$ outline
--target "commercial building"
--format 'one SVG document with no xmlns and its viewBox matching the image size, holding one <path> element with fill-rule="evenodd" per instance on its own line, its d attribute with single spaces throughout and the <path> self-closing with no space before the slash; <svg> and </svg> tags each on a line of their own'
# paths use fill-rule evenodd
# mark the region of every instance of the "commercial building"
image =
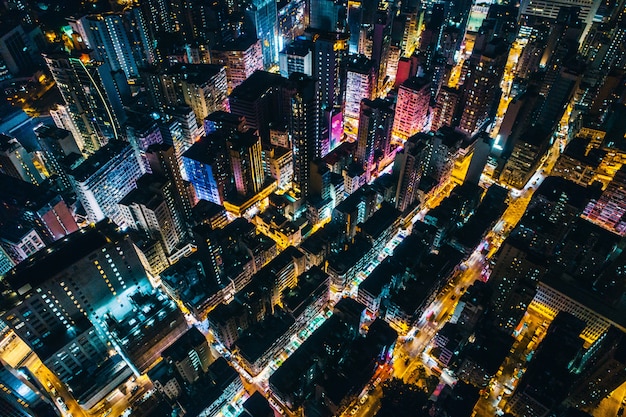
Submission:
<svg viewBox="0 0 626 417">
<path fill-rule="evenodd" d="M 44 178 L 41 172 L 37 170 L 33 162 L 33 157 L 22 145 L 18 140 L 0 133 L 0 173 L 2 173 L 22 180 L 37 185 L 43 182 Z"/>
<path fill-rule="evenodd" d="M 208 115 L 216 111 L 228 111 L 227 93 L 228 89 L 227 76 L 227 70 L 223 65 L 200 64 L 176 64 L 163 71 L 160 77 L 166 104 L 172 106 L 185 104 L 193 110 L 197 124 L 201 124 Z"/>
<path fill-rule="evenodd" d="M 211 51 L 211 63 L 226 67 L 226 75 L 228 83 L 228 91 L 231 92 L 257 70 L 261 70 L 264 68 L 261 41 L 255 37 L 246 38 L 240 37 L 238 38 L 215 46 Z"/>
<path fill-rule="evenodd" d="M 118 79 L 108 63 L 99 61 L 87 52 L 81 54 L 77 52 L 72 55 L 65 53 L 58 52 L 44 54 L 44 59 L 53 76 L 56 83 L 60 90 L 72 121 L 80 135 L 84 146 L 83 151 L 89 154 L 93 153 L 106 144 L 110 138 L 118 139 L 122 137 L 120 127 L 126 120 L 126 116 L 122 101 L 122 97 L 126 96 L 128 88 L 125 75 L 121 73 L 122 79 Z M 88 94 L 91 90 L 95 94 Z"/>
<path fill-rule="evenodd" d="M 118 204 L 130 191 L 136 188 L 136 181 L 144 174 L 144 168 L 131 145 L 121 141 L 112 141 L 90 157 L 69 173 L 70 179 L 78 198 L 86 212 L 88 221 L 96 223 L 108 217 L 120 226 L 131 226 L 125 223 Z"/>
<path fill-rule="evenodd" d="M 431 97 L 430 88 L 430 84 L 425 78 L 412 77 L 403 82 L 399 87 L 395 110 L 393 128 L 393 137 L 401 140 L 405 140 L 419 132 L 424 131 L 428 121 L 429 110 Z"/>
<path fill-rule="evenodd" d="M 359 124 L 360 104 L 363 99 L 374 99 L 376 92 L 376 68 L 373 61 L 362 55 L 348 57 L 346 64 L 346 83 L 345 100 L 343 106 L 344 130 L 352 134 L 356 132 Z"/>
</svg>

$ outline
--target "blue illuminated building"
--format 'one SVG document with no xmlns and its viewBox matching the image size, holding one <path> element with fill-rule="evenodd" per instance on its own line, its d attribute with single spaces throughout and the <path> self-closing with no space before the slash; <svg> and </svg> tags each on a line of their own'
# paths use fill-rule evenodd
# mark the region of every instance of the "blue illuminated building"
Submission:
<svg viewBox="0 0 626 417">
<path fill-rule="evenodd" d="M 247 13 L 249 18 L 255 26 L 257 38 L 261 41 L 264 68 L 268 68 L 278 61 L 278 32 L 277 3 L 273 0 L 253 0 L 248 8 Z"/>
</svg>

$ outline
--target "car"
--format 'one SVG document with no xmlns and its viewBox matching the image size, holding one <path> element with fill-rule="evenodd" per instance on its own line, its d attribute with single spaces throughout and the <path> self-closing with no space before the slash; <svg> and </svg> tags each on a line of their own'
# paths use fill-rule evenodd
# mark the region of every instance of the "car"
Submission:
<svg viewBox="0 0 626 417">
<path fill-rule="evenodd" d="M 351 415 L 353 416 L 357 414 L 359 408 L 358 407 L 354 407 L 350 412 L 350 416 Z"/>
<path fill-rule="evenodd" d="M 617 414 L 618 417 L 621 417 L 623 415 L 624 411 L 624 407 L 622 406 L 621 406 L 618 411 Z"/>
<path fill-rule="evenodd" d="M 56 400 L 57 403 L 63 411 L 67 411 L 69 410 L 65 402 L 62 397 L 57 397 Z"/>
<path fill-rule="evenodd" d="M 452 301 L 456 300 L 456 295 L 452 295 L 451 298 L 451 300 L 454 300 Z"/>
<path fill-rule="evenodd" d="M 367 394 L 363 396 L 359 401 L 360 404 L 362 405 L 368 400 L 369 396 Z"/>
</svg>

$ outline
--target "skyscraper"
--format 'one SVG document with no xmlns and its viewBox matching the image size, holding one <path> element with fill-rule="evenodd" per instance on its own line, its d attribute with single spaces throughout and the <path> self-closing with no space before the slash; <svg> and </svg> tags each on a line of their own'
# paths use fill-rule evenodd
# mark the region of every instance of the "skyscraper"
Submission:
<svg viewBox="0 0 626 417">
<path fill-rule="evenodd" d="M 607 229 L 615 232 L 623 236 L 626 235 L 626 167 L 622 166 L 602 194 L 598 201 L 591 201 L 585 209 L 583 216 L 589 220 Z"/>
<path fill-rule="evenodd" d="M 120 200 L 136 187 L 136 180 L 144 174 L 144 168 L 131 145 L 120 141 L 112 141 L 69 173 L 73 186 L 78 198 L 86 212 L 89 222 L 97 222 L 109 218 L 120 226 L 129 226 L 122 215 L 118 204 Z"/>
<path fill-rule="evenodd" d="M 196 327 L 192 327 L 167 349 L 163 351 L 162 355 L 166 361 L 174 366 L 186 383 L 193 383 L 202 375 L 206 372 L 211 361 L 211 351 L 206 338 Z"/>
<path fill-rule="evenodd" d="M 279 54 L 279 58 L 280 74 L 287 79 L 292 73 L 296 72 L 303 73 L 309 76 L 313 76 L 313 44 L 309 41 L 300 39 L 296 39 L 284 48 Z"/>
<path fill-rule="evenodd" d="M 0 364 L 0 386 L 3 388 L 0 391 L 0 414 L 9 417 L 51 417 L 57 415 L 55 408 L 51 401 L 42 395 L 33 384 L 25 379 L 23 374 L 3 361 Z"/>
<path fill-rule="evenodd" d="M 256 37 L 260 40 L 263 57 L 263 62 L 264 68 L 268 68 L 278 61 L 278 29 L 277 6 L 277 2 L 273 0 L 252 0 L 247 8 L 246 13 L 254 25 L 256 32 Z"/>
<path fill-rule="evenodd" d="M 419 134 L 408 139 L 405 143 L 402 152 L 396 154 L 394 165 L 394 177 L 398 179 L 395 198 L 396 208 L 401 211 L 405 211 L 409 207 L 416 201 L 418 188 L 423 174 L 422 157 L 422 153 L 425 149 L 424 136 Z"/>
<path fill-rule="evenodd" d="M 380 162 L 389 157 L 390 153 L 390 149 L 392 126 L 394 122 L 394 115 L 391 102 L 381 99 L 377 99 L 373 101 L 368 99 L 362 99 L 361 104 L 357 141 L 356 158 L 358 163 L 362 165 L 368 180 L 374 174 Z"/>
<path fill-rule="evenodd" d="M 172 182 L 161 176 L 152 174 L 146 174 L 137 180 L 137 187 L 131 191 L 119 202 L 121 213 L 124 218 L 124 223 L 133 229 L 142 231 L 152 238 L 160 241 L 167 255 L 171 255 L 181 242 L 184 235 L 183 224 L 177 217 L 181 215 L 177 212 L 175 197 L 176 191 Z"/>
<path fill-rule="evenodd" d="M 201 64 L 177 64 L 168 68 L 160 75 L 165 99 L 168 105 L 172 106 L 185 104 L 192 109 L 196 117 L 196 123 L 201 124 L 204 118 L 211 113 L 217 111 L 228 111 L 227 92 L 228 88 L 227 77 L 227 69 L 221 65 Z"/>
<path fill-rule="evenodd" d="M 86 53 L 80 55 L 57 52 L 44 54 L 44 58 L 67 105 L 68 112 L 82 138 L 84 145 L 84 152 L 93 153 L 106 144 L 110 138 L 121 138 L 120 125 L 124 123 L 126 118 L 120 91 L 127 87 L 125 77 L 116 79 L 115 74 L 107 63 L 96 61 L 93 56 Z"/>
<path fill-rule="evenodd" d="M 290 100 L 289 128 L 292 144 L 294 167 L 294 182 L 298 184 L 302 197 L 309 197 L 309 177 L 310 165 L 313 160 L 328 152 L 328 143 L 320 133 L 320 123 L 319 106 L 316 93 L 316 81 L 303 74 L 295 73 L 289 78 L 294 88 Z"/>
<path fill-rule="evenodd" d="M 249 130 L 245 132 L 232 131 L 227 133 L 226 141 L 235 188 L 238 194 L 243 197 L 252 196 L 260 191 L 265 181 L 261 148 L 261 142 L 260 138 L 255 131 Z"/>
<path fill-rule="evenodd" d="M 309 26 L 315 30 L 329 32 L 346 32 L 347 26 L 347 2 L 344 0 L 309 0 L 309 5 L 308 9 L 309 17 Z"/>
<path fill-rule="evenodd" d="M 229 97 L 229 105 L 232 113 L 237 116 L 242 118 L 245 122 L 244 128 L 257 130 L 262 140 L 268 143 L 270 128 L 271 124 L 283 125 L 287 114 L 286 104 L 287 100 L 284 96 L 284 88 L 286 80 L 278 74 L 262 71 L 257 71 L 249 77 L 245 81 L 232 91 Z"/>
<path fill-rule="evenodd" d="M 71 235 L 32 257 L 30 262 L 19 266 L 5 276 L 6 285 L 13 293 L 13 303 L 2 318 L 36 353 L 45 365 L 70 387 L 78 401 L 88 408 L 107 396 L 109 391 L 132 375 L 129 366 L 142 370 L 172 341 L 169 335 L 187 329 L 182 314 L 151 285 L 141 260 L 132 241 L 111 223 L 101 222 Z"/>
<path fill-rule="evenodd" d="M 32 157 L 20 143 L 14 138 L 0 134 L 0 172 L 13 177 L 36 185 L 41 183 L 44 179 L 40 172 L 35 167 Z"/>
<path fill-rule="evenodd" d="M 143 51 L 139 42 L 133 43 L 133 34 L 129 33 L 134 27 L 127 22 L 124 14 L 106 13 L 107 14 L 88 15 L 76 20 L 74 30 L 79 33 L 85 46 L 95 51 L 94 58 L 108 63 L 112 71 L 122 70 L 128 80 L 139 77 L 138 68 L 146 63 L 145 58 L 141 55 Z"/>
<path fill-rule="evenodd" d="M 568 313 L 559 313 L 547 330 L 546 335 L 507 404 L 508 411 L 519 417 L 537 417 L 544 416 L 555 409 L 565 398 L 572 383 L 568 370 L 569 365 L 580 353 L 584 342 L 578 336 L 586 324 Z"/>
<path fill-rule="evenodd" d="M 166 178 L 173 183 L 175 190 L 174 198 L 176 202 L 178 217 L 177 221 L 181 221 L 180 229 L 184 229 L 184 221 L 191 218 L 191 199 L 188 192 L 188 184 L 183 179 L 181 172 L 184 167 L 180 164 L 173 147 L 169 145 L 163 145 L 157 144 L 149 147 L 145 153 L 146 159 L 150 168 L 150 172 Z"/>
<path fill-rule="evenodd" d="M 586 350 L 581 359 L 576 365 L 574 370 L 576 382 L 572 391 L 569 396 L 568 401 L 585 410 L 591 411 L 598 406 L 601 401 L 622 384 L 626 376 L 626 337 L 622 331 L 612 326 L 592 345 Z"/>
<path fill-rule="evenodd" d="M 240 37 L 229 42 L 226 42 L 216 46 L 211 51 L 211 63 L 225 66 L 228 83 L 228 91 L 231 92 L 242 83 L 256 71 L 263 69 L 263 54 L 260 40 L 254 37 L 248 38 Z"/>
<path fill-rule="evenodd" d="M 228 189 L 228 182 L 230 173 L 228 156 L 226 152 L 225 142 L 219 133 L 212 133 L 204 137 L 193 145 L 183 154 L 182 159 L 187 179 L 192 185 L 195 191 L 196 199 L 202 199 L 210 201 L 216 204 L 222 204 L 226 196 Z"/>
<path fill-rule="evenodd" d="M 362 55 L 349 57 L 346 66 L 346 87 L 344 105 L 344 130 L 351 134 L 355 134 L 358 128 L 358 121 L 359 117 L 361 100 L 366 99 L 373 99 L 376 92 L 376 69 L 373 61 Z"/>
<path fill-rule="evenodd" d="M 423 131 L 428 121 L 428 117 L 430 102 L 430 83 L 423 78 L 412 77 L 402 83 L 398 91 L 398 96 L 396 104 L 393 128 L 393 136 L 401 140 L 405 140 L 417 133 Z"/>
<path fill-rule="evenodd" d="M 321 119 L 320 132 L 320 137 L 328 137 L 331 149 L 339 142 L 343 133 L 341 129 L 341 122 L 336 128 L 334 122 L 342 119 L 342 103 L 345 86 L 342 82 L 342 71 L 348 51 L 348 43 L 349 35 L 345 33 L 329 32 L 313 32 L 314 47 L 313 66 L 314 74 L 318 80 L 317 87 L 317 94 L 319 98 L 320 114 Z"/>
<path fill-rule="evenodd" d="M 12 28 L 6 28 L 9 30 L 3 30 L 0 40 L 0 58 L 4 63 L 9 72 L 14 76 L 28 73 L 40 62 L 39 51 L 34 41 L 34 36 L 29 36 L 30 34 L 25 31 L 23 26 L 18 24 Z M 33 31 L 39 31 L 39 36 L 42 36 L 40 28 L 34 28 Z"/>
<path fill-rule="evenodd" d="M 442 87 L 437 95 L 435 107 L 433 111 L 433 115 L 431 125 L 431 131 L 436 131 L 445 126 L 455 126 L 458 121 L 456 118 L 460 101 L 460 93 L 457 89 L 446 87 Z"/>
<path fill-rule="evenodd" d="M 557 18 L 561 8 L 572 7 L 578 7 L 580 10 L 579 14 L 580 18 L 587 27 L 591 24 L 601 2 L 600 0 L 522 0 L 520 6 L 521 15 L 526 16 L 534 16 L 542 18 L 555 19 Z"/>
<path fill-rule="evenodd" d="M 508 52 L 508 46 L 502 42 L 493 42 L 481 53 L 474 53 L 470 60 L 473 64 L 473 68 L 469 77 L 463 84 L 463 108 L 459 124 L 459 128 L 468 135 L 473 135 L 486 123 L 490 122 L 495 115 L 501 92 L 499 88 L 499 82 L 502 76 Z"/>
</svg>

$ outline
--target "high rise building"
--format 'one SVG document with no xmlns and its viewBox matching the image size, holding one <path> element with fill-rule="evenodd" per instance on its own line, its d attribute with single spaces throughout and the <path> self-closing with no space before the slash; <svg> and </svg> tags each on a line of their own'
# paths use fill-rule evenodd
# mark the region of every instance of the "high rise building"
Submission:
<svg viewBox="0 0 626 417">
<path fill-rule="evenodd" d="M 69 21 L 73 28 L 81 37 L 87 48 L 94 50 L 94 58 L 108 63 L 112 71 L 123 71 L 128 81 L 139 76 L 139 67 L 145 65 L 146 59 L 141 55 L 142 51 L 140 42 L 133 42 L 134 34 L 128 32 L 139 29 L 129 24 L 124 13 L 108 13 L 83 16 L 75 21 Z"/>
<path fill-rule="evenodd" d="M 597 201 L 591 201 L 585 209 L 583 216 L 595 223 L 622 236 L 626 235 L 626 167 L 622 166 Z"/>
<path fill-rule="evenodd" d="M 417 191 L 423 174 L 422 157 L 422 153 L 425 149 L 425 144 L 421 135 L 417 134 L 406 141 L 402 152 L 396 154 L 393 168 L 394 176 L 398 180 L 395 198 L 396 208 L 403 212 L 415 202 L 418 196 Z"/>
<path fill-rule="evenodd" d="M 313 44 L 309 41 L 298 38 L 285 47 L 279 54 L 279 60 L 280 74 L 287 79 L 292 73 L 296 72 L 303 73 L 309 76 L 313 76 Z"/>
<path fill-rule="evenodd" d="M 287 114 L 286 104 L 287 100 L 284 94 L 285 79 L 280 75 L 258 70 L 232 91 L 229 97 L 229 105 L 232 113 L 238 117 L 242 117 L 245 123 L 243 127 L 257 131 L 264 142 L 269 142 L 269 132 L 272 124 L 283 125 Z"/>
<path fill-rule="evenodd" d="M 173 33 L 175 30 L 175 23 L 173 20 L 174 15 L 172 11 L 172 3 L 166 0 L 149 0 L 140 3 L 141 14 L 150 21 L 150 29 L 155 33 Z"/>
<path fill-rule="evenodd" d="M 316 93 L 316 81 L 306 75 L 296 73 L 291 76 L 290 80 L 293 86 L 293 93 L 290 99 L 289 128 L 291 140 L 294 164 L 294 182 L 298 184 L 302 197 L 309 197 L 309 175 L 310 165 L 313 160 L 328 152 L 328 142 L 324 142 L 325 138 L 320 136 L 320 123 L 319 108 Z"/>
<path fill-rule="evenodd" d="M 6 68 L 13 76 L 31 74 L 40 61 L 39 50 L 35 41 L 37 36 L 42 37 L 41 29 L 35 27 L 32 31 L 38 33 L 27 33 L 22 25 L 19 24 L 11 28 L 3 29 L 0 39 L 0 61 L 3 61 Z"/>
<path fill-rule="evenodd" d="M 282 190 L 286 190 L 290 188 L 293 180 L 294 168 L 293 154 L 292 149 L 274 145 L 271 145 L 263 149 L 264 163 L 264 170 L 266 177 L 274 178 L 277 182 L 277 187 Z"/>
<path fill-rule="evenodd" d="M 51 401 L 47 398 L 29 381 L 23 376 L 23 372 L 20 372 L 3 361 L 0 364 L 0 396 L 0 412 L 3 416 L 10 417 L 49 417 L 56 416 L 57 412 Z"/>
<path fill-rule="evenodd" d="M 401 84 L 398 92 L 398 96 L 396 104 L 393 128 L 393 136 L 398 139 L 405 140 L 417 133 L 424 130 L 427 124 L 430 102 L 430 83 L 423 78 L 414 77 L 408 79 Z"/>
<path fill-rule="evenodd" d="M 344 130 L 352 134 L 357 133 L 361 99 L 367 99 L 372 100 L 376 93 L 376 67 L 373 61 L 362 55 L 349 57 L 346 66 L 346 86 L 343 117 L 344 117 Z"/>
<path fill-rule="evenodd" d="M 587 27 L 592 23 L 601 1 L 599 0 L 522 0 L 520 6 L 520 11 L 522 16 L 530 16 L 553 20 L 557 19 L 559 13 L 562 8 L 571 7 L 575 7 L 579 8 L 579 17 Z"/>
<path fill-rule="evenodd" d="M 229 42 L 226 42 L 216 46 L 211 51 L 211 62 L 225 67 L 228 84 L 228 91 L 231 92 L 242 83 L 256 71 L 263 69 L 263 57 L 261 45 L 261 41 L 254 37 L 250 38 L 240 37 Z"/>
<path fill-rule="evenodd" d="M 309 17 L 309 27 L 315 30 L 329 32 L 345 32 L 347 28 L 347 2 L 340 0 L 309 0 L 309 5 L 308 9 Z"/>
<path fill-rule="evenodd" d="M 176 152 L 177 158 L 181 161 L 181 157 L 184 152 L 202 137 L 204 133 L 201 125 L 197 121 L 195 113 L 191 107 L 184 105 L 168 106 L 164 111 L 167 116 L 161 129 L 163 136 L 168 136 L 162 131 L 167 130 L 171 139 L 164 137 L 164 142 L 172 144 Z"/>
<path fill-rule="evenodd" d="M 211 351 L 206 337 L 195 327 L 192 327 L 168 348 L 162 352 L 162 356 L 168 363 L 172 364 L 186 383 L 192 383 L 199 379 L 207 370 L 211 361 Z"/>
<path fill-rule="evenodd" d="M 626 380 L 626 339 L 624 332 L 612 326 L 592 345 L 587 349 L 573 370 L 576 375 L 574 387 L 568 398 L 568 403 L 573 404 L 585 410 L 591 411 L 597 407 L 599 403 L 618 387 Z"/>
<path fill-rule="evenodd" d="M 163 295 L 152 287 L 140 258 L 132 241 L 111 223 L 102 222 L 73 234 L 31 257 L 31 261 L 17 267 L 5 276 L 5 283 L 12 293 L 12 304 L 2 318 L 35 352 L 46 366 L 71 388 L 79 403 L 89 408 L 107 396 L 112 389 L 131 376 L 130 367 L 136 367 L 136 373 L 141 371 L 172 342 L 171 332 L 181 334 L 181 327 L 186 329 L 184 319 L 173 303 L 166 300 Z"/>
<path fill-rule="evenodd" d="M 410 57 L 400 57 L 396 65 L 395 83 L 394 87 L 399 87 L 402 83 L 410 78 L 415 77 L 417 74 L 419 66 L 419 61 L 417 56 L 412 56 Z"/>
<path fill-rule="evenodd" d="M 93 56 L 86 53 L 79 55 L 73 55 L 59 52 L 55 53 L 44 54 L 44 58 L 61 92 L 72 120 L 81 136 L 84 144 L 84 152 L 93 153 L 106 144 L 110 138 L 116 139 L 121 137 L 120 127 L 125 121 L 126 117 L 122 102 L 122 92 L 126 84 L 125 75 L 122 79 L 118 79 L 107 63 L 96 61 Z"/>
<path fill-rule="evenodd" d="M 347 55 L 348 45 L 348 35 L 346 34 L 331 32 L 313 32 L 314 54 L 314 73 L 319 80 L 320 102 L 327 108 L 332 108 L 336 106 L 340 106 L 342 101 L 341 68 Z"/>
<path fill-rule="evenodd" d="M 503 243 L 498 255 L 497 260 L 490 277 L 490 284 L 494 289 L 492 297 L 492 304 L 499 325 L 507 330 L 515 328 L 535 295 L 537 283 L 547 270 L 545 259 L 531 252 L 515 241 L 509 239 Z"/>
<path fill-rule="evenodd" d="M 368 180 L 380 168 L 379 164 L 390 156 L 390 151 L 392 127 L 394 123 L 394 114 L 391 102 L 381 99 L 377 99 L 373 101 L 368 99 L 362 99 L 361 104 L 357 141 L 356 158 L 357 162 L 363 166 Z"/>
<path fill-rule="evenodd" d="M 54 126 L 42 125 L 37 126 L 34 130 L 41 148 L 40 154 L 46 169 L 50 178 L 54 181 L 56 189 L 63 192 L 71 189 L 71 184 L 66 172 L 68 164 L 64 161 L 78 157 L 81 153 L 77 143 L 71 132 Z"/>
<path fill-rule="evenodd" d="M 391 44 L 392 19 L 389 10 L 378 9 L 372 18 L 374 20 L 363 26 L 368 30 L 363 30 L 362 34 L 367 37 L 367 43 L 372 46 L 370 55 L 365 51 L 359 51 L 372 60 L 375 67 L 375 74 L 377 82 L 376 87 L 376 91 L 383 91 L 387 78 L 387 67 L 393 48 L 397 57 L 399 57 L 399 50 L 396 46 Z"/>
<path fill-rule="evenodd" d="M 458 123 L 457 116 L 459 105 L 461 101 L 461 95 L 459 90 L 448 87 L 442 87 L 437 95 L 435 107 L 433 111 L 433 115 L 431 125 L 431 131 L 436 131 L 445 126 L 453 127 Z"/>
<path fill-rule="evenodd" d="M 228 185 L 230 172 L 228 156 L 226 152 L 225 142 L 220 134 L 214 133 L 206 136 L 192 146 L 183 154 L 182 158 L 187 180 L 192 184 L 195 194 L 197 200 L 202 199 L 210 201 L 216 204 L 222 204 L 226 196 L 229 187 Z"/>
<path fill-rule="evenodd" d="M 126 136 L 128 141 L 132 146 L 137 155 L 139 155 L 143 166 L 145 170 L 148 170 L 148 164 L 145 158 L 145 152 L 148 147 L 154 144 L 160 144 L 164 142 L 162 131 L 154 118 L 147 115 L 136 113 L 129 113 L 129 119 L 126 124 Z"/>
<path fill-rule="evenodd" d="M 2 205 L 0 216 L 3 222 L 9 223 L 15 221 L 26 230 L 32 226 L 38 235 L 47 245 L 77 230 L 78 228 L 68 204 L 55 192 L 43 187 L 39 187 L 5 175 L 0 175 L 0 201 Z"/>
<path fill-rule="evenodd" d="M 152 238 L 160 241 L 165 251 L 170 256 L 181 242 L 185 231 L 181 229 L 182 223 L 177 217 L 181 215 L 177 212 L 175 197 L 175 190 L 173 182 L 154 174 L 146 174 L 137 180 L 137 188 L 129 192 L 119 203 L 121 212 L 124 219 L 124 223 L 133 229 L 142 231 Z"/>
<path fill-rule="evenodd" d="M 273 65 L 278 61 L 278 27 L 277 2 L 272 0 L 251 0 L 246 13 L 254 25 L 256 32 L 256 37 L 260 40 L 263 57 L 264 68 L 268 68 Z"/>
<path fill-rule="evenodd" d="M 157 144 L 149 147 L 145 153 L 146 158 L 151 172 L 172 181 L 175 189 L 174 199 L 177 207 L 176 211 L 179 215 L 177 221 L 181 221 L 181 224 L 177 227 L 182 230 L 186 219 L 190 219 L 192 215 L 191 210 L 191 199 L 188 192 L 189 188 L 187 183 L 183 180 L 181 169 L 185 168 L 180 164 L 173 147 L 169 145 L 161 145 Z"/>
<path fill-rule="evenodd" d="M 18 264 L 26 259 L 33 254 L 45 248 L 46 244 L 40 231 L 35 230 L 34 226 L 27 223 L 23 224 L 16 222 L 4 223 L 1 230 L 0 244 L 10 260 L 14 264 Z"/>
<path fill-rule="evenodd" d="M 230 132 L 226 137 L 226 146 L 228 151 L 235 188 L 238 194 L 243 197 L 249 197 L 259 192 L 262 188 L 265 181 L 260 138 L 255 131 L 249 130 L 245 132 Z"/>
<path fill-rule="evenodd" d="M 85 144 L 82 136 L 79 131 L 77 126 L 72 118 L 72 117 L 67 106 L 57 104 L 57 105 L 50 109 L 50 115 L 56 127 L 69 131 L 70 131 L 73 137 L 76 142 L 81 154 L 85 148 Z"/>
<path fill-rule="evenodd" d="M 227 69 L 221 65 L 201 64 L 176 64 L 166 69 L 160 76 L 166 103 L 171 106 L 185 104 L 191 108 L 195 115 L 197 124 L 201 124 L 204 118 L 214 111 L 228 111 L 227 91 L 228 87 L 227 78 Z"/>
<path fill-rule="evenodd" d="M 479 185 L 480 179 L 489 157 L 494 141 L 487 133 L 481 133 L 474 143 L 472 156 L 470 161 L 464 181 L 478 185 Z"/>
<path fill-rule="evenodd" d="M 125 223 L 118 204 L 120 200 L 136 187 L 136 180 L 142 176 L 145 172 L 144 168 L 131 145 L 120 141 L 111 141 L 69 173 L 73 186 L 78 198 L 86 212 L 89 222 L 97 222 L 109 218 L 120 226 L 131 226 Z"/>
<path fill-rule="evenodd" d="M 503 73 L 508 53 L 508 46 L 503 42 L 493 41 L 480 53 L 474 53 L 470 60 L 473 64 L 473 69 L 463 85 L 463 107 L 459 127 L 464 133 L 471 136 L 487 123 L 491 121 L 495 115 L 501 92 L 499 88 L 499 83 Z"/>
<path fill-rule="evenodd" d="M 0 135 L 0 173 L 8 175 L 36 185 L 42 183 L 44 178 L 40 172 L 36 168 L 33 162 L 33 158 L 20 143 L 17 139 L 1 134 Z"/>
<path fill-rule="evenodd" d="M 550 411 L 554 411 L 565 398 L 573 381 L 569 374 L 569 365 L 582 352 L 583 340 L 578 336 L 586 323 L 567 313 L 560 313 L 550 325 L 544 338 L 507 404 L 507 411 L 518 417 L 535 417 L 546 416 Z"/>
<path fill-rule="evenodd" d="M 21 302 L 3 317 L 22 339 L 36 351 L 48 351 L 59 344 L 48 342 L 61 334 L 72 334 L 74 325 L 81 327 L 82 322 L 87 317 L 94 320 L 104 319 L 104 313 L 118 309 L 128 309 L 130 302 L 125 307 L 126 300 L 131 294 L 127 289 L 151 290 L 151 286 L 130 239 L 115 232 L 115 226 L 105 221 L 96 225 L 70 235 L 67 240 L 58 242 L 47 251 L 35 255 L 29 263 L 17 267 L 4 277 L 11 289 L 19 295 Z M 80 269 L 80 274 L 70 273 Z"/>
</svg>

